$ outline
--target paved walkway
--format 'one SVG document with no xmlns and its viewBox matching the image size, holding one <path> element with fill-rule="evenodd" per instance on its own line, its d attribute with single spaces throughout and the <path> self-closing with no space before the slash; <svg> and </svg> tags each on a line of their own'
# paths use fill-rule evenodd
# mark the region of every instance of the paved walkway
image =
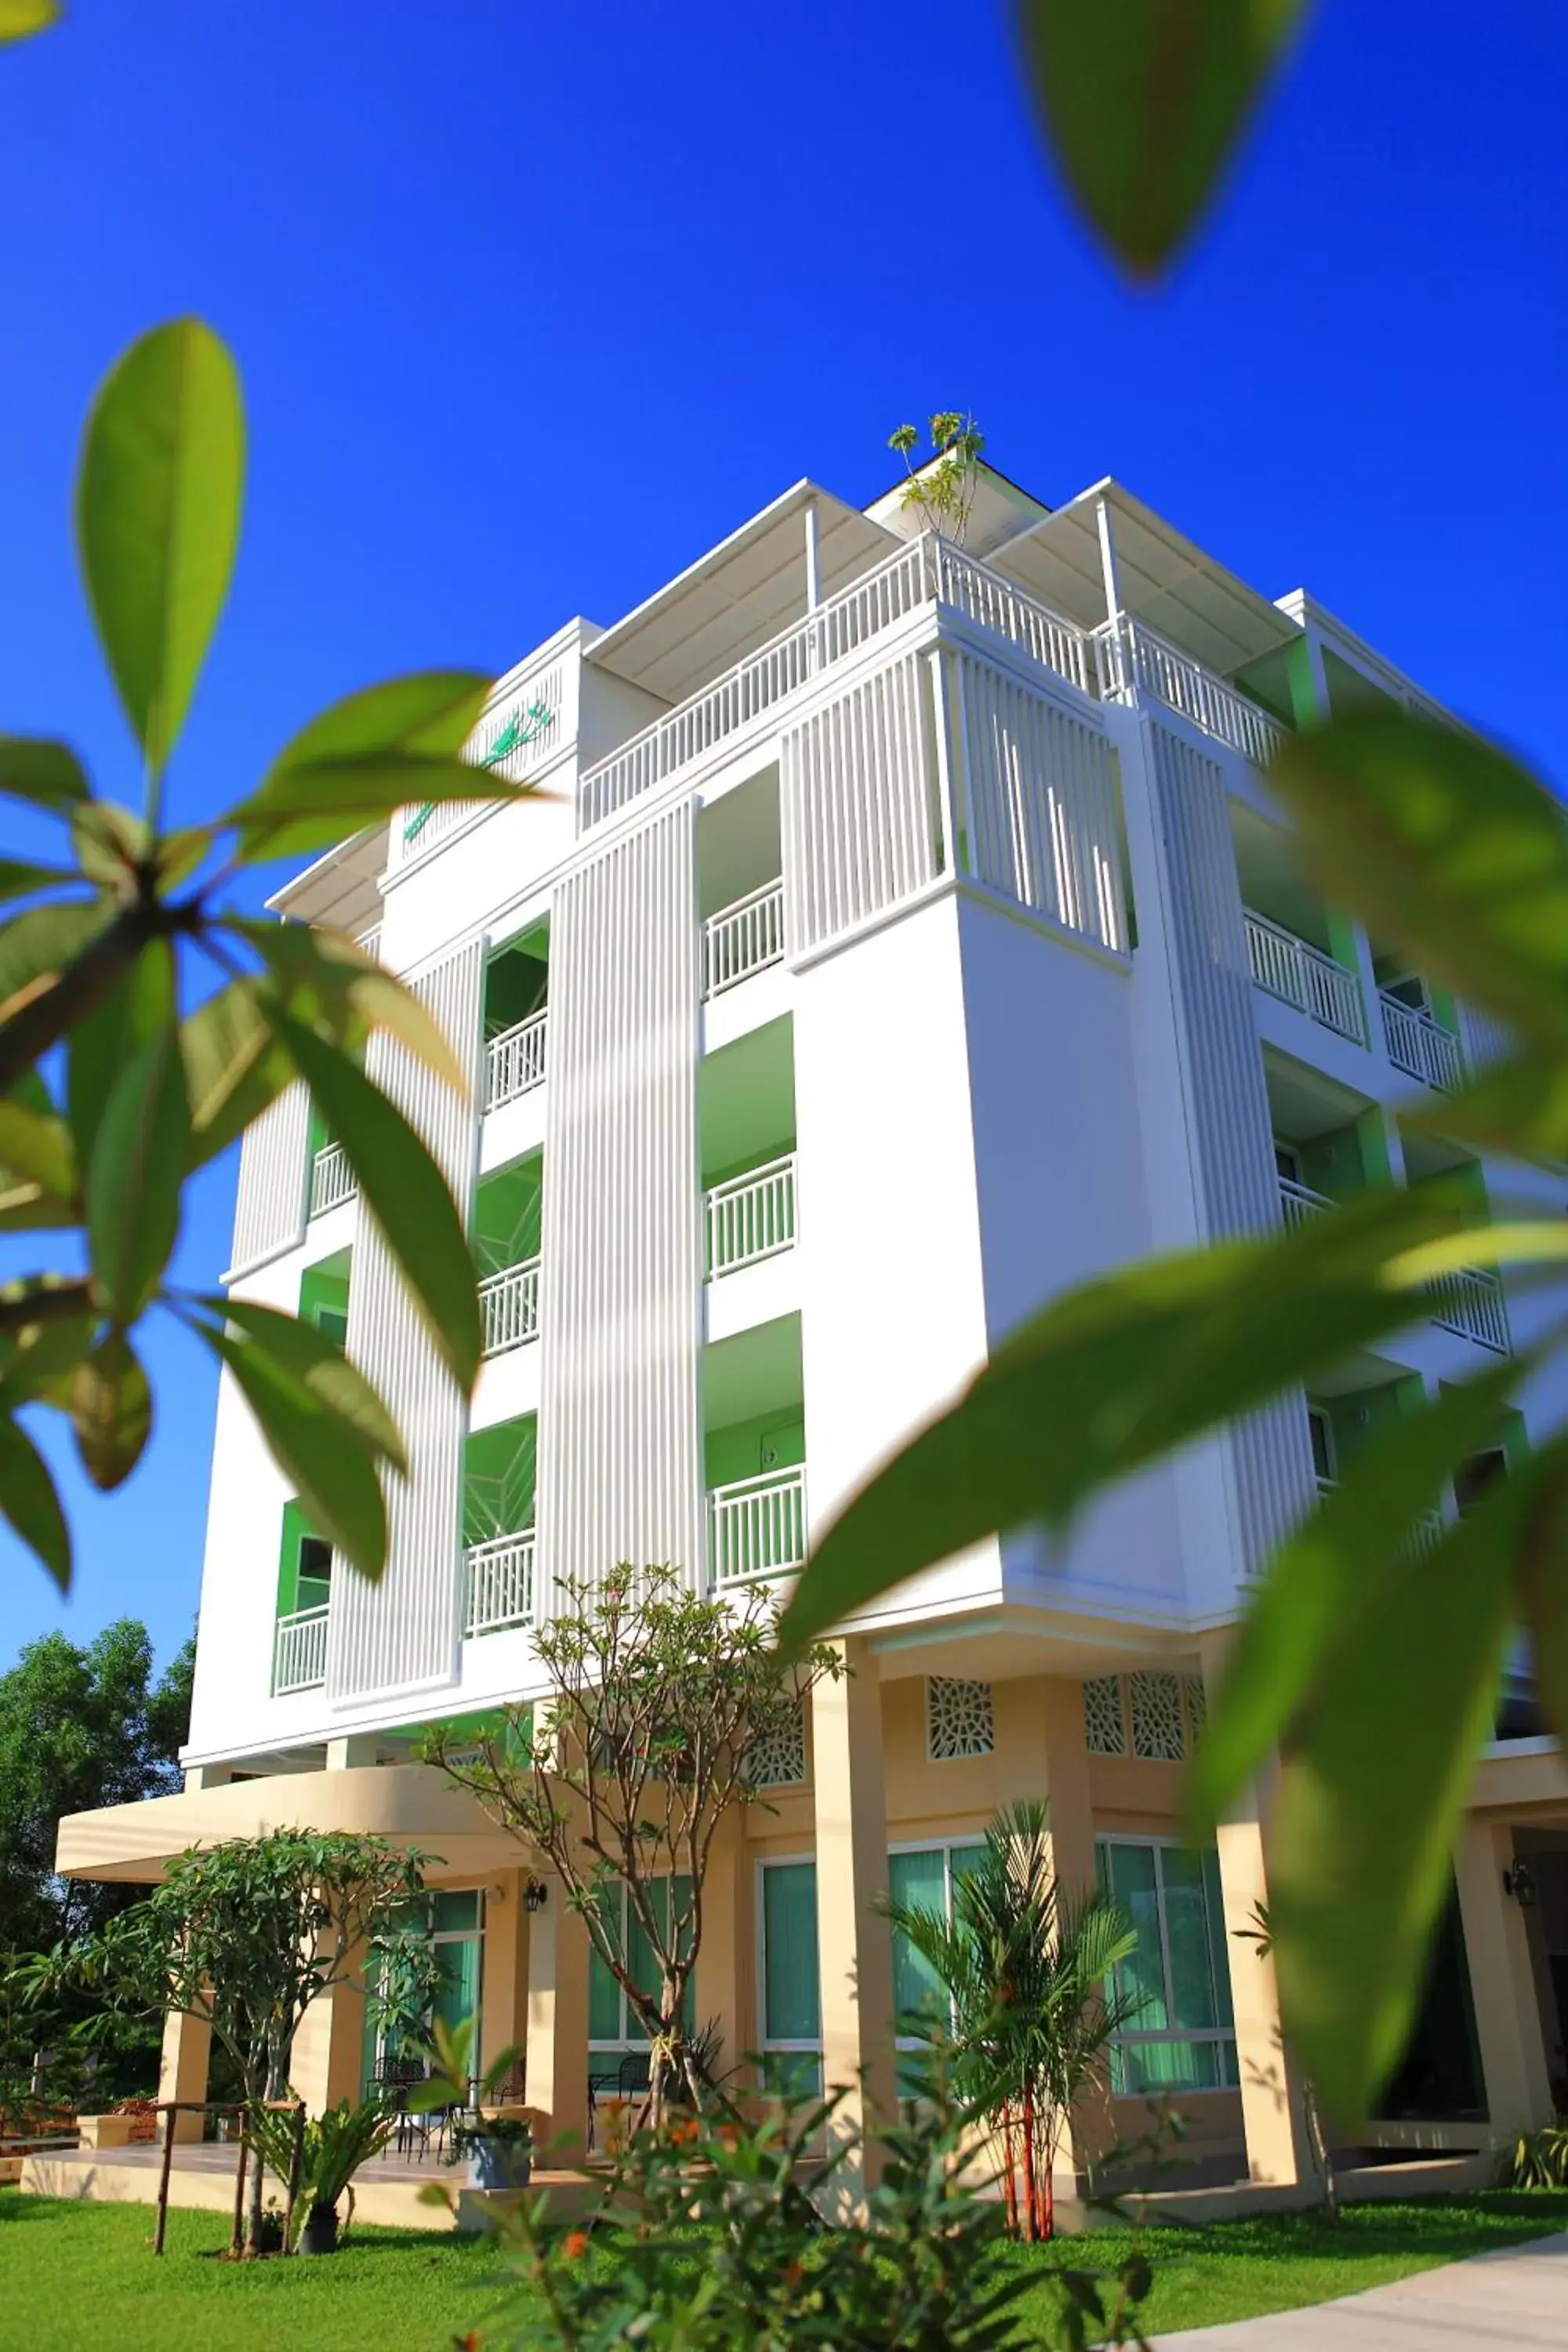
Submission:
<svg viewBox="0 0 1568 2352">
<path fill-rule="evenodd" d="M 1568 2231 L 1428 2270 L 1387 2285 L 1313 2306 L 1232 2324 L 1162 2335 L 1158 2341 L 1180 2352 L 1568 2352 Z"/>
</svg>

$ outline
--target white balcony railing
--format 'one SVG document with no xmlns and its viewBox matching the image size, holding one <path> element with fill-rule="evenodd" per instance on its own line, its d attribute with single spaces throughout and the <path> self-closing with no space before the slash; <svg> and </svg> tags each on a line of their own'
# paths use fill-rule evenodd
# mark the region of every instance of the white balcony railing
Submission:
<svg viewBox="0 0 1568 2352">
<path fill-rule="evenodd" d="M 1458 1089 L 1463 1079 L 1463 1060 L 1458 1040 L 1427 1014 L 1380 991 L 1379 1002 L 1384 1042 L 1389 1058 L 1403 1072 L 1438 1091 L 1449 1092 Z"/>
<path fill-rule="evenodd" d="M 485 1277 L 478 1287 L 483 1322 L 483 1353 L 486 1358 L 497 1356 L 539 1338 L 539 1260 L 538 1256 Z"/>
<path fill-rule="evenodd" d="M 1091 691 L 1086 633 L 1030 597 L 1016 584 L 930 533 L 923 533 L 801 619 L 584 773 L 578 786 L 578 830 L 585 831 L 746 727 L 924 604 L 943 603 L 1021 648 L 1083 690 Z"/>
<path fill-rule="evenodd" d="M 273 1676 L 273 1694 L 282 1696 L 321 1686 L 325 1681 L 329 1606 L 325 1604 L 279 1617 L 276 1624 Z"/>
<path fill-rule="evenodd" d="M 781 961 L 784 953 L 783 882 L 771 881 L 705 920 L 702 936 L 702 987 L 704 999 L 714 997 L 752 974 Z"/>
<path fill-rule="evenodd" d="M 468 1549 L 465 1555 L 465 1637 L 472 1637 L 529 1623 L 532 1620 L 534 1594 L 534 1532 L 531 1528 L 500 1536 Z"/>
<path fill-rule="evenodd" d="M 1434 1278 L 1427 1287 L 1432 1321 L 1499 1354 L 1509 1354 L 1511 1347 L 1502 1282 L 1492 1268 L 1459 1267 Z"/>
<path fill-rule="evenodd" d="M 1300 1225 L 1318 1213 L 1334 1205 L 1331 1199 L 1293 1180 L 1279 1177 L 1279 1185 L 1283 1220 L 1288 1226 Z"/>
<path fill-rule="evenodd" d="M 351 1199 L 357 1193 L 357 1181 L 342 1144 L 334 1141 L 317 1151 L 313 1157 L 310 1172 L 309 1212 L 310 1218 L 320 1215 Z"/>
<path fill-rule="evenodd" d="M 1140 688 L 1261 768 L 1267 766 L 1287 740 L 1287 730 L 1253 702 L 1144 624 L 1124 614 L 1093 631 L 1096 679 L 1103 699 L 1131 701 L 1133 688 Z"/>
<path fill-rule="evenodd" d="M 805 1470 L 795 1467 L 733 1483 L 711 1491 L 708 1498 L 708 1547 L 710 1580 L 718 1588 L 792 1571 L 803 1565 L 805 1551 Z"/>
<path fill-rule="evenodd" d="M 1249 963 L 1253 982 L 1266 992 L 1297 1008 L 1322 1025 L 1361 1045 L 1366 1042 L 1360 986 L 1354 974 L 1295 934 L 1248 908 L 1244 913 Z"/>
<path fill-rule="evenodd" d="M 542 1011 L 490 1039 L 487 1045 L 485 1108 L 491 1109 L 514 1099 L 539 1085 L 544 1077 L 547 1013 Z"/>
<path fill-rule="evenodd" d="M 792 1247 L 795 1239 L 795 1160 L 788 1155 L 710 1190 L 705 1200 L 708 1274 L 714 1279 Z"/>
</svg>

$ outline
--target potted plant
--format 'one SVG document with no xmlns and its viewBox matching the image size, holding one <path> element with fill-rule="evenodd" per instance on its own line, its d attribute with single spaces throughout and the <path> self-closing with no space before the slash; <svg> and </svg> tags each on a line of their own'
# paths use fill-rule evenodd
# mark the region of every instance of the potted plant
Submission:
<svg viewBox="0 0 1568 2352">
<path fill-rule="evenodd" d="M 531 2125 L 526 2112 L 515 2107 L 487 2111 L 487 2102 L 496 2101 L 501 2084 L 516 2067 L 521 2051 L 513 2044 L 500 2053 L 481 2076 L 471 2072 L 475 2023 L 468 2019 L 453 2028 L 438 2019 L 428 2049 L 433 2063 L 430 2076 L 408 2095 L 409 2111 L 425 2114 L 444 2108 L 453 2111 L 453 2125 L 447 2161 L 455 2163 L 468 2158 L 470 2187 L 486 2189 L 517 2189 L 529 2185 L 533 2153 Z"/>
<path fill-rule="evenodd" d="M 385 2145 L 396 2120 L 379 2098 L 370 2098 L 353 2106 L 345 2099 L 319 2117 L 306 2118 L 301 2140 L 299 2183 L 295 2205 L 295 2252 L 310 2255 L 334 2252 L 340 2237 L 339 2201 L 346 2196 L 349 2209 L 342 2226 L 346 2229 L 353 2213 L 353 2177 L 359 2168 Z M 284 2108 L 268 2108 L 252 2122 L 264 2164 L 286 2181 L 292 2159 L 293 2116 Z"/>
</svg>

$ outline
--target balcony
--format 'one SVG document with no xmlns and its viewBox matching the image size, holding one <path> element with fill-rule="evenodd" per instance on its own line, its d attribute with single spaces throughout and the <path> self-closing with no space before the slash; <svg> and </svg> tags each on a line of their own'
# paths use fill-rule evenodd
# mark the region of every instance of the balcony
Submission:
<svg viewBox="0 0 1568 2352">
<path fill-rule="evenodd" d="M 803 1565 L 805 1554 L 805 1468 L 798 1466 L 763 1474 L 713 1489 L 708 1496 L 708 1560 L 710 1583 L 719 1590 L 793 1572 Z"/>
<path fill-rule="evenodd" d="M 314 1153 L 311 1160 L 308 1213 L 310 1219 L 323 1214 L 354 1197 L 358 1190 L 356 1179 L 341 1143 L 331 1142 Z"/>
<path fill-rule="evenodd" d="M 1457 1091 L 1465 1076 L 1459 1041 L 1427 1014 L 1381 991 L 1379 1003 L 1384 1043 L 1390 1061 L 1408 1076 L 1440 1092 Z"/>
<path fill-rule="evenodd" d="M 325 1682 L 329 1606 L 324 1604 L 279 1617 L 276 1622 L 272 1686 L 275 1696 L 282 1696 L 322 1686 Z"/>
<path fill-rule="evenodd" d="M 539 1338 L 539 1257 L 486 1276 L 478 1286 L 483 1323 L 483 1357 L 491 1359 Z"/>
<path fill-rule="evenodd" d="M 1281 1212 L 1285 1224 L 1289 1227 L 1300 1226 L 1320 1213 L 1335 1205 L 1331 1198 L 1290 1179 L 1280 1177 L 1279 1181 Z"/>
<path fill-rule="evenodd" d="M 534 1605 L 534 1532 L 531 1527 L 511 1534 L 500 1536 L 468 1548 L 465 1554 L 464 1634 L 466 1639 L 531 1623 Z"/>
<path fill-rule="evenodd" d="M 1142 622 L 1125 614 L 1092 632 L 1097 689 L 1103 699 L 1131 703 L 1137 688 L 1263 769 L 1288 740 L 1288 731 L 1254 703 Z"/>
<path fill-rule="evenodd" d="M 513 1100 L 538 1086 L 544 1078 L 547 1013 L 541 1011 L 489 1040 L 486 1050 L 485 1109 L 492 1109 Z"/>
<path fill-rule="evenodd" d="M 1278 924 L 1248 908 L 1244 911 L 1249 965 L 1255 986 L 1306 1014 L 1311 1020 L 1360 1045 L 1367 1042 L 1358 978 L 1329 956 Z"/>
<path fill-rule="evenodd" d="M 792 1247 L 795 1239 L 795 1160 L 791 1154 L 711 1189 L 704 1197 L 708 1277 L 714 1280 Z"/>
<path fill-rule="evenodd" d="M 753 974 L 782 961 L 784 952 L 783 881 L 772 881 L 705 920 L 702 934 L 702 995 L 707 1002 Z"/>
<path fill-rule="evenodd" d="M 1502 1356 L 1512 1351 L 1501 1278 L 1493 1269 L 1461 1266 L 1435 1278 L 1426 1287 L 1432 1322 Z"/>
</svg>

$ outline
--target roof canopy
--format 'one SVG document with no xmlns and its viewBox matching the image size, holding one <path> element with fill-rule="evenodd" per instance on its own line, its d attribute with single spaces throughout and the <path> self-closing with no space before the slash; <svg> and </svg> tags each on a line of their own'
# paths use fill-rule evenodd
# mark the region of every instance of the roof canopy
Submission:
<svg viewBox="0 0 1568 2352">
<path fill-rule="evenodd" d="M 297 920 L 332 928 L 356 937 L 380 919 L 383 902 L 378 880 L 388 860 L 388 826 L 385 823 L 365 828 L 328 851 L 268 898 L 268 908 Z"/>
<path fill-rule="evenodd" d="M 803 479 L 596 639 L 588 659 L 671 703 L 682 700 L 780 633 L 806 611 L 805 511 L 814 500 L 817 509 L 821 593 L 826 599 L 896 547 L 899 536 L 810 482 Z"/>
<path fill-rule="evenodd" d="M 1108 477 L 993 551 L 987 560 L 1045 604 L 1085 626 L 1096 626 L 1107 618 L 1097 511 L 1102 499 L 1110 510 L 1121 604 L 1208 667 L 1225 676 L 1300 634 L 1296 622 Z"/>
</svg>

